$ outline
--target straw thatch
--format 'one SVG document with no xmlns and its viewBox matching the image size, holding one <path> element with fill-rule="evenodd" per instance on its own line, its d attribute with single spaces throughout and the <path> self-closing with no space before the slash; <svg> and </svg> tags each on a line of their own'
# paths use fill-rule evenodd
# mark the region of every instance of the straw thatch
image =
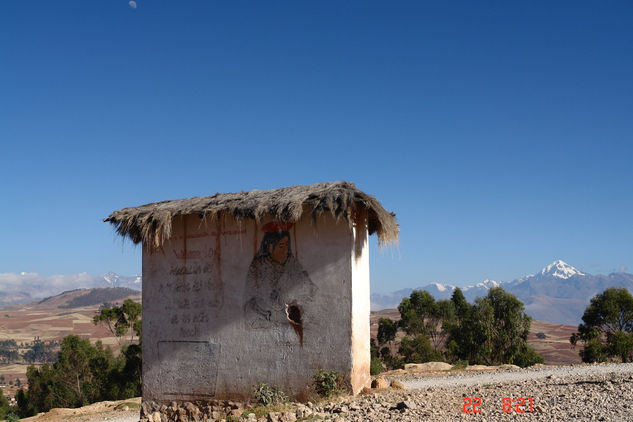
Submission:
<svg viewBox="0 0 633 422">
<path fill-rule="evenodd" d="M 397 242 L 399 230 L 394 214 L 385 210 L 377 199 L 357 189 L 354 184 L 347 182 L 333 182 L 302 186 L 294 186 L 271 190 L 254 190 L 248 192 L 217 194 L 210 196 L 159 202 L 135 207 L 124 208 L 114 212 L 103 221 L 112 223 L 120 235 L 129 237 L 134 243 L 142 242 L 157 248 L 171 236 L 172 219 L 177 216 L 194 214 L 206 219 L 214 219 L 222 215 L 232 216 L 238 220 L 253 219 L 259 222 L 266 217 L 270 217 L 279 222 L 297 222 L 304 212 L 310 212 L 314 223 L 317 216 L 324 212 L 329 212 L 338 220 L 343 219 L 351 226 L 360 218 L 366 218 L 369 234 L 377 233 L 380 243 Z"/>
</svg>

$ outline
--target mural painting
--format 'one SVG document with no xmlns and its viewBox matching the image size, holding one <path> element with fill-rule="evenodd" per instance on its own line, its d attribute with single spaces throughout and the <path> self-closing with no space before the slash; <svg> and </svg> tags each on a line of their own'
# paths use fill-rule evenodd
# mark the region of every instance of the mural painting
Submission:
<svg viewBox="0 0 633 422">
<path fill-rule="evenodd" d="M 303 319 L 305 306 L 312 301 L 316 291 L 316 287 L 293 253 L 290 233 L 291 223 L 268 223 L 261 228 L 264 233 L 259 249 L 251 262 L 247 275 L 246 284 L 246 302 L 244 308 L 247 329 L 256 330 L 271 330 L 279 341 L 286 344 L 296 343 L 303 347 Z"/>
</svg>

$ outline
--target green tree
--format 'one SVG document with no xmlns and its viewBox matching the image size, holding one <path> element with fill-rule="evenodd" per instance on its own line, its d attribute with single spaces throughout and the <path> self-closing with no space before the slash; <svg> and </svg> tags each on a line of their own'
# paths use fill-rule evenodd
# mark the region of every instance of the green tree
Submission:
<svg viewBox="0 0 633 422">
<path fill-rule="evenodd" d="M 447 337 L 448 333 L 444 328 L 445 325 L 449 325 L 455 318 L 455 308 L 453 303 L 449 300 L 441 300 L 434 303 L 429 314 L 426 318 L 425 324 L 428 335 L 435 351 L 439 351 L 444 344 Z"/>
<path fill-rule="evenodd" d="M 102 322 L 121 344 L 121 340 L 129 331 L 130 335 L 129 341 L 134 341 L 134 335 L 140 339 L 142 326 L 141 320 L 142 312 L 142 308 L 140 303 L 135 302 L 130 299 L 126 299 L 121 306 L 102 307 L 97 315 L 94 316 L 93 323 L 97 325 Z"/>
<path fill-rule="evenodd" d="M 445 327 L 449 333 L 448 346 L 449 354 L 454 358 L 466 360 L 472 364 L 480 364 L 493 365 L 505 363 L 515 363 L 525 367 L 541 360 L 538 355 L 527 343 L 526 339 L 530 329 L 531 321 L 530 317 L 525 314 L 523 305 L 517 298 L 500 287 L 489 289 L 488 295 L 483 298 L 478 298 L 473 306 L 468 305 L 460 292 L 453 295 L 452 301 L 456 309 L 457 318 Z"/>
<path fill-rule="evenodd" d="M 0 419 L 4 419 L 9 411 L 10 411 L 10 407 L 9 403 L 7 399 L 4 395 L 2 389 L 0 389 Z"/>
<path fill-rule="evenodd" d="M 414 337 L 406 337 L 402 338 L 398 352 L 404 357 L 404 361 L 410 363 L 421 363 L 425 362 L 443 360 L 441 355 L 442 354 L 433 349 L 429 338 L 423 334 L 419 334 Z"/>
<path fill-rule="evenodd" d="M 617 358 L 623 362 L 633 362 L 633 296 L 624 288 L 612 288 L 607 289 L 592 298 L 582 317 L 583 322 L 578 327 L 578 331 L 570 337 L 570 342 L 575 346 L 579 340 L 583 342 L 583 347 L 579 354 L 584 362 L 595 362 L 604 361 L 608 358 Z"/>
<path fill-rule="evenodd" d="M 384 368 L 382 363 L 379 357 L 379 353 L 378 348 L 375 341 L 372 337 L 370 340 L 370 353 L 371 357 L 370 368 L 370 375 L 378 375 Z"/>
<path fill-rule="evenodd" d="M 409 298 L 404 298 L 398 307 L 401 316 L 400 325 L 407 334 L 411 335 L 426 334 L 428 330 L 425 324 L 425 319 L 431 315 L 435 304 L 435 300 L 428 292 L 419 290 L 414 290 L 411 294 Z"/>
<path fill-rule="evenodd" d="M 387 318 L 380 318 L 378 325 L 377 339 L 380 346 L 386 343 L 391 343 L 395 338 L 398 328 L 398 324 Z"/>
<path fill-rule="evenodd" d="M 16 395 L 17 407 L 18 407 L 17 412 L 20 417 L 24 418 L 33 416 L 37 414 L 37 409 L 33 405 L 30 399 L 28 392 L 22 389 L 19 389 Z"/>
<path fill-rule="evenodd" d="M 456 288 L 452 294 L 451 301 L 455 310 L 455 318 L 447 321 L 442 328 L 448 333 L 447 352 L 447 356 L 453 361 L 464 360 L 473 363 L 477 360 L 478 351 L 480 346 L 480 341 L 475 337 L 475 333 L 472 330 L 474 324 L 472 320 L 474 311 L 472 307 L 466 300 L 460 288 Z"/>
</svg>

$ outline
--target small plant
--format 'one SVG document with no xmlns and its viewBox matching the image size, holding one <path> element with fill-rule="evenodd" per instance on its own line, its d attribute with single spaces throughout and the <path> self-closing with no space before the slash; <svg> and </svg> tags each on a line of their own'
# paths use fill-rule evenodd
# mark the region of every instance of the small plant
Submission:
<svg viewBox="0 0 633 422">
<path fill-rule="evenodd" d="M 268 406 L 273 404 L 277 404 L 287 402 L 288 398 L 284 392 L 280 390 L 278 386 L 271 386 L 265 383 L 260 383 L 254 387 L 254 392 L 253 392 L 256 402 L 260 405 L 264 406 Z"/>
<path fill-rule="evenodd" d="M 325 371 L 322 369 L 318 369 L 314 377 L 314 385 L 317 393 L 321 396 L 325 397 L 329 397 L 334 394 L 340 392 L 342 389 L 342 379 L 340 375 L 335 371 Z"/>
<path fill-rule="evenodd" d="M 465 369 L 467 366 L 468 368 L 468 361 L 466 360 L 458 360 L 457 363 L 456 361 L 451 369 L 452 370 L 458 370 Z"/>
<path fill-rule="evenodd" d="M 370 362 L 370 375 L 376 375 L 380 374 L 383 370 L 384 368 L 381 360 L 377 358 L 372 358 Z"/>
<path fill-rule="evenodd" d="M 6 422 L 17 422 L 21 419 L 14 413 L 8 413 L 6 416 Z"/>
</svg>

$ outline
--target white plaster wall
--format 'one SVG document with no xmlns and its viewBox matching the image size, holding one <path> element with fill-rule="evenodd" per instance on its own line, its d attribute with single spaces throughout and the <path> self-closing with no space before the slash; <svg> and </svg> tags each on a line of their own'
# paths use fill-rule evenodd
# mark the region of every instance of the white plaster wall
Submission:
<svg viewBox="0 0 633 422">
<path fill-rule="evenodd" d="M 245 304 L 253 294 L 252 281 L 247 283 L 249 268 L 264 236 L 262 225 L 249 220 L 239 223 L 229 218 L 208 224 L 196 216 L 174 218 L 172 238 L 158 251 L 143 250 L 143 400 L 161 401 L 251 397 L 253 385 L 262 382 L 279 386 L 285 393 L 298 398 L 305 397 L 310 391 L 313 376 L 318 368 L 337 371 L 345 375 L 357 392 L 369 377 L 369 282 L 366 236 L 359 255 L 355 249 L 355 237 L 346 222 L 336 222 L 330 215 L 322 215 L 314 228 L 308 215 L 289 230 L 293 254 L 315 289 L 307 299 L 303 288 L 296 287 L 297 303 L 302 313 L 303 345 L 291 324 L 253 329 L 245 312 Z M 367 331 L 352 337 L 352 323 L 355 330 Z M 294 297 L 294 286 L 287 289 L 288 297 Z"/>
<path fill-rule="evenodd" d="M 352 359 L 353 365 L 351 377 L 351 384 L 354 395 L 365 387 L 369 387 L 371 383 L 370 370 L 371 355 L 370 348 L 370 281 L 369 250 L 368 235 L 365 223 L 360 227 L 355 227 L 353 231 L 354 235 L 354 242 L 351 259 L 352 265 Z"/>
</svg>

